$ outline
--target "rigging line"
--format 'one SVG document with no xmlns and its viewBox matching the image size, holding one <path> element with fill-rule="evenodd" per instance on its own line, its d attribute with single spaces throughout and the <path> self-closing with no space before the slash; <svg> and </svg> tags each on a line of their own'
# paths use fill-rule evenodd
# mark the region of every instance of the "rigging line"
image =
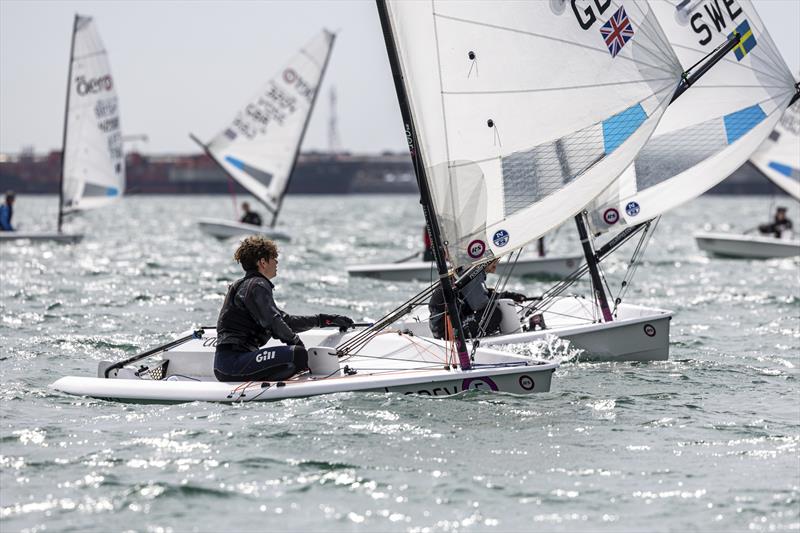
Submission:
<svg viewBox="0 0 800 533">
<path fill-rule="evenodd" d="M 552 87 L 532 89 L 491 90 L 473 91 L 443 91 L 442 95 L 482 95 L 505 94 L 517 94 L 560 91 L 575 90 L 636 84 L 644 84 L 657 81 L 677 81 L 671 77 L 659 78 L 636 80 L 621 82 L 613 82 L 571 86 L 567 87 Z"/>
<path fill-rule="evenodd" d="M 661 217 L 657 216 L 655 221 L 651 220 L 643 231 L 639 242 L 631 259 L 631 267 L 623 279 L 623 283 L 620 291 L 615 301 L 615 310 L 624 297 L 631 284 L 643 256 L 647 248 L 656 229 Z"/>
<path fill-rule="evenodd" d="M 105 49 L 102 50 L 83 55 L 79 56 L 74 56 L 72 60 L 75 61 L 82 60 L 102 55 L 107 55 L 107 53 Z"/>
<path fill-rule="evenodd" d="M 608 56 L 609 52 L 607 47 L 601 48 L 574 42 L 569 40 L 528 31 L 482 22 L 465 19 L 448 15 L 438 14 L 434 12 L 434 17 L 465 23 L 498 30 L 550 40 L 571 46 L 600 53 L 604 56 Z M 653 69 L 668 70 L 659 65 L 652 65 L 621 55 L 617 58 L 632 62 L 640 66 L 648 67 Z"/>
<path fill-rule="evenodd" d="M 729 57 L 724 57 L 718 63 L 728 63 L 737 67 L 740 68 L 752 71 L 753 72 L 762 74 L 769 77 L 772 77 L 770 73 L 764 72 L 752 66 L 746 65 L 728 58 Z M 676 43 L 672 47 L 688 50 L 700 54 L 704 54 L 705 52 L 694 48 Z M 786 79 L 783 76 L 782 79 Z"/>
</svg>

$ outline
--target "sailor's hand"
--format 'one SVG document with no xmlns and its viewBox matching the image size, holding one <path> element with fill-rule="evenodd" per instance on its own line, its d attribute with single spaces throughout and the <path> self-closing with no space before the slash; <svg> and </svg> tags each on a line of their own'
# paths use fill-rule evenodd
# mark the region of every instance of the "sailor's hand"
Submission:
<svg viewBox="0 0 800 533">
<path fill-rule="evenodd" d="M 343 328 L 349 328 L 353 326 L 354 322 L 351 318 L 342 315 L 320 314 L 319 317 L 319 327 L 331 327 L 333 326 Z"/>
<path fill-rule="evenodd" d="M 296 336 L 291 340 L 292 341 L 288 344 L 303 347 L 305 347 L 304 344 L 298 335 L 294 335 Z"/>
<path fill-rule="evenodd" d="M 520 303 L 526 300 L 527 296 L 523 294 L 509 291 L 503 293 L 502 297 L 511 299 L 515 302 Z"/>
</svg>

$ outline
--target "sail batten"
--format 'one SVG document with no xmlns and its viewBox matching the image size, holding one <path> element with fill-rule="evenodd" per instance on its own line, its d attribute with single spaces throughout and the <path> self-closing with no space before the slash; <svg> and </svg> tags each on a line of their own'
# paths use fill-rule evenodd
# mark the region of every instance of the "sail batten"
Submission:
<svg viewBox="0 0 800 533">
<path fill-rule="evenodd" d="M 207 144 L 203 147 L 225 171 L 276 216 L 280 209 L 282 198 L 286 191 L 313 106 L 332 48 L 335 36 L 331 31 L 323 30 L 309 42 L 242 107 L 231 122 Z"/>
</svg>

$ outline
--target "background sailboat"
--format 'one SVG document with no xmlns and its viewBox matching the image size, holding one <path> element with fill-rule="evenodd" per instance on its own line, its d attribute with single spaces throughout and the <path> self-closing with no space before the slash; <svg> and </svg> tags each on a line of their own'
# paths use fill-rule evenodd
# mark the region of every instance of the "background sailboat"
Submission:
<svg viewBox="0 0 800 533">
<path fill-rule="evenodd" d="M 800 201 L 800 99 L 788 108 L 774 130 L 751 157 L 750 161 L 775 185 L 795 200 Z M 699 248 L 714 255 L 735 258 L 761 259 L 798 256 L 800 252 L 800 239 L 796 230 L 787 232 L 787 238 L 777 239 L 770 235 L 736 234 L 720 232 L 697 232 L 694 236 Z"/>
<path fill-rule="evenodd" d="M 206 144 L 191 136 L 227 174 L 251 193 L 271 214 L 271 222 L 268 228 L 219 219 L 202 219 L 198 221 L 201 230 L 215 237 L 222 238 L 259 233 L 275 238 L 290 238 L 287 234 L 274 228 L 299 152 L 300 148 L 333 47 L 335 34 L 324 29 L 310 41 L 274 76 L 239 111 L 230 124 Z"/>
<path fill-rule="evenodd" d="M 104 206 L 121 199 L 125 186 L 125 164 L 119 114 L 119 107 L 114 78 L 111 74 L 108 56 L 93 19 L 89 17 L 76 14 L 74 19 L 68 76 L 62 151 L 62 166 L 57 232 L 0 232 L 0 241 L 14 239 L 51 240 L 66 242 L 78 242 L 84 235 L 61 232 L 64 215 Z"/>
</svg>

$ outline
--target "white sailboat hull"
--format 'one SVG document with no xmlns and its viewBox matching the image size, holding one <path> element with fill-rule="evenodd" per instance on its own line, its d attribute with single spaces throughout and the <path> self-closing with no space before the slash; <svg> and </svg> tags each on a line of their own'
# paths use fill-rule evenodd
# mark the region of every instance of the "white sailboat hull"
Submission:
<svg viewBox="0 0 800 533">
<path fill-rule="evenodd" d="M 565 297 L 556 301 L 543 315 L 547 330 L 523 331 L 523 321 L 517 316 L 517 330 L 482 338 L 480 345 L 484 347 L 530 343 L 549 343 L 554 336 L 569 342 L 569 348 L 581 350 L 578 360 L 618 362 L 641 362 L 667 360 L 669 356 L 669 332 L 672 313 L 665 310 L 629 304 L 619 304 L 614 322 L 592 322 L 597 319 L 592 303 L 582 298 Z M 426 314 L 420 313 L 416 319 L 398 324 L 398 329 L 407 329 L 419 336 L 431 336 Z"/>
<path fill-rule="evenodd" d="M 134 374 L 135 368 L 125 368 L 112 372 L 111 378 L 67 376 L 51 384 L 51 388 L 68 394 L 126 401 L 149 402 L 179 402 L 200 401 L 223 402 L 266 401 L 344 392 L 388 392 L 434 396 L 448 396 L 470 390 L 492 391 L 520 394 L 550 391 L 552 374 L 559 364 L 482 348 L 475 351 L 475 368 L 464 371 L 452 365 L 445 365 L 447 353 L 444 343 L 391 332 L 379 335 L 354 355 L 339 359 L 340 372 L 315 375 L 309 373 L 281 382 L 218 383 L 213 373 L 215 329 L 207 329 L 202 339 L 193 340 L 165 353 L 162 358 L 169 360 L 164 380 L 152 380 L 145 371 L 140 378 Z M 357 333 L 342 334 L 316 328 L 300 335 L 307 346 L 323 346 L 311 349 L 334 351 L 333 347 Z M 345 366 L 356 374 L 345 374 Z"/>
<path fill-rule="evenodd" d="M 709 233 L 701 232 L 694 235 L 698 247 L 702 250 L 718 256 L 734 258 L 759 259 L 780 258 L 800 256 L 800 239 L 778 239 L 773 237 L 742 235 L 722 233 Z"/>
<path fill-rule="evenodd" d="M 200 230 L 207 234 L 219 239 L 226 239 L 236 237 L 242 237 L 250 235 L 263 235 L 271 239 L 290 240 L 290 236 L 286 233 L 272 228 L 219 219 L 204 218 L 197 221 Z"/>
<path fill-rule="evenodd" d="M 389 281 L 429 281 L 438 277 L 435 263 L 431 262 L 413 261 L 415 262 L 391 263 L 347 266 L 347 271 L 350 276 L 357 277 L 364 277 Z M 564 277 L 573 272 L 581 263 L 583 258 L 579 255 L 572 256 L 555 256 L 520 259 L 516 263 L 513 269 L 513 275 L 520 276 L 533 276 Z M 510 267 L 506 262 L 500 262 L 497 267 L 497 275 L 503 276 Z"/>
<path fill-rule="evenodd" d="M 0 242 L 5 242 L 17 240 L 42 241 L 54 241 L 64 243 L 76 243 L 82 240 L 84 236 L 83 234 L 76 234 L 56 232 L 37 232 L 33 231 L 29 232 L 21 231 L 5 232 L 0 232 Z"/>
</svg>

